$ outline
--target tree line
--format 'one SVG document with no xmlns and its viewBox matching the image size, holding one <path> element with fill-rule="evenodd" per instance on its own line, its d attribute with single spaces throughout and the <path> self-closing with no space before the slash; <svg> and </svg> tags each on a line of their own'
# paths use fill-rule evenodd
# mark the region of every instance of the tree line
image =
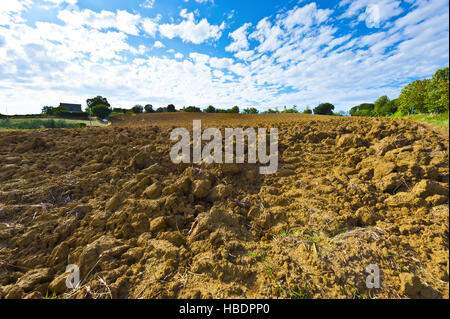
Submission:
<svg viewBox="0 0 450 319">
<path fill-rule="evenodd" d="M 399 115 L 418 114 L 437 114 L 449 112 L 449 67 L 437 70 L 431 79 L 417 80 L 410 83 L 403 88 L 398 98 L 391 100 L 386 96 L 379 97 L 374 103 L 366 103 L 353 107 L 350 111 L 350 115 L 354 116 L 371 117 L 381 117 L 390 116 L 395 114 Z"/>
<path fill-rule="evenodd" d="M 69 112 L 63 107 L 44 106 L 42 109 L 42 114 L 74 117 L 85 117 L 92 115 L 101 118 L 107 118 L 108 116 L 120 114 L 132 114 L 172 112 L 177 112 L 176 107 L 172 104 L 170 104 L 166 107 L 160 107 L 155 110 L 151 104 L 143 106 L 138 104 L 130 109 L 120 108 L 112 108 L 106 97 L 98 96 L 85 101 L 87 106 L 85 112 Z M 295 104 L 291 109 L 285 106 L 283 110 L 279 111 L 278 108 L 274 109 L 269 109 L 265 111 L 261 112 L 254 107 L 245 108 L 241 110 L 237 105 L 229 109 L 223 109 L 215 107 L 211 105 L 204 109 L 194 106 L 184 107 L 179 111 L 191 113 L 204 113 L 251 114 L 273 114 L 294 113 L 329 115 L 345 115 L 343 112 L 339 113 L 334 113 L 335 106 L 330 103 L 322 103 L 312 110 L 308 107 L 302 112 L 299 111 L 297 106 Z"/>
</svg>

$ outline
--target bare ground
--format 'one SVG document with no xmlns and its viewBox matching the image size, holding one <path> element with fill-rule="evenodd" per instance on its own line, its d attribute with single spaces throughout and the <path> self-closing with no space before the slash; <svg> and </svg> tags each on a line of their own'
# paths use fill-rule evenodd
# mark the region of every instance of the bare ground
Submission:
<svg viewBox="0 0 450 319">
<path fill-rule="evenodd" d="M 449 180 L 448 138 L 426 125 L 406 120 L 372 119 L 286 115 L 253 115 L 155 114 L 116 118 L 112 126 L 103 128 L 44 130 L 0 133 L 0 298 L 43 298 L 46 294 L 76 298 L 449 298 L 448 184 Z M 280 139 L 280 169 L 276 175 L 263 176 L 258 174 L 258 165 L 175 165 L 170 160 L 170 128 L 180 126 L 191 127 L 193 119 L 203 119 L 203 127 L 278 127 Z M 81 289 L 67 291 L 65 283 L 67 264 L 76 264 L 81 268 Z M 365 268 L 372 264 L 380 267 L 382 288 L 367 289 Z"/>
</svg>

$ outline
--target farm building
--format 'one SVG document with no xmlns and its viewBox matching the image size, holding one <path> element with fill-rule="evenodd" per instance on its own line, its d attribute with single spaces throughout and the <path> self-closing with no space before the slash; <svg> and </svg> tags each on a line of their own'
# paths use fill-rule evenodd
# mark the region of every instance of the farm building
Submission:
<svg viewBox="0 0 450 319">
<path fill-rule="evenodd" d="M 69 112 L 80 112 L 82 111 L 81 104 L 74 104 L 64 103 L 60 103 L 59 107 L 63 107 Z"/>
</svg>

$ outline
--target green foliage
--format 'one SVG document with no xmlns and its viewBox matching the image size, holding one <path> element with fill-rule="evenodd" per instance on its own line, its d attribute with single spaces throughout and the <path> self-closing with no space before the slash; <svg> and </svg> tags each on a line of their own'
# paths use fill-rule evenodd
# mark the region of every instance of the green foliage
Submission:
<svg viewBox="0 0 450 319">
<path fill-rule="evenodd" d="M 203 111 L 206 113 L 216 113 L 216 110 L 214 106 L 210 105 Z"/>
<path fill-rule="evenodd" d="M 280 113 L 278 109 L 274 109 L 276 110 L 270 108 L 266 111 L 262 113 L 265 114 L 278 114 Z"/>
<path fill-rule="evenodd" d="M 417 80 L 405 86 L 397 99 L 391 100 L 386 96 L 381 97 L 373 104 L 363 104 L 353 107 L 350 111 L 351 116 L 383 116 L 404 117 L 410 114 L 427 114 L 431 113 L 436 114 L 449 112 L 449 68 L 438 69 L 431 79 Z"/>
<path fill-rule="evenodd" d="M 89 114 L 85 112 L 70 112 L 65 110 L 61 110 L 58 108 L 56 112 L 54 112 L 55 115 L 59 117 L 65 118 L 76 119 L 87 119 L 89 116 Z"/>
<path fill-rule="evenodd" d="M 92 114 L 99 118 L 103 119 L 108 117 L 111 113 L 112 111 L 110 107 L 106 105 L 96 105 L 92 107 L 91 108 Z"/>
<path fill-rule="evenodd" d="M 391 118 L 405 118 L 409 119 L 414 120 L 431 123 L 435 126 L 448 129 L 449 127 L 449 113 L 448 111 L 444 113 L 434 114 L 420 114 L 408 115 L 404 115 L 399 112 L 396 113 L 391 116 Z"/>
<path fill-rule="evenodd" d="M 251 108 L 247 108 L 243 110 L 243 113 L 246 114 L 258 114 L 259 112 L 256 108 L 252 107 Z"/>
<path fill-rule="evenodd" d="M 144 109 L 145 108 L 141 105 L 135 105 L 132 109 L 132 110 L 134 114 L 139 114 L 143 113 Z"/>
<path fill-rule="evenodd" d="M 394 114 L 397 110 L 398 108 L 397 103 L 398 105 L 398 100 L 392 100 L 392 101 L 386 96 L 382 96 L 375 102 L 374 107 L 374 115 L 379 116 L 384 116 L 382 117 L 388 116 Z"/>
<path fill-rule="evenodd" d="M 239 114 L 240 112 L 240 110 L 238 106 L 234 106 L 233 108 L 229 109 L 220 109 L 213 107 L 215 106 L 210 105 L 203 111 L 206 113 L 228 113 Z"/>
<path fill-rule="evenodd" d="M 310 106 L 307 106 L 303 113 L 304 114 L 313 114 L 313 111 L 308 107 Z"/>
<path fill-rule="evenodd" d="M 386 114 L 383 114 L 387 104 L 391 101 L 390 100 L 387 96 L 383 96 L 379 98 L 378 98 L 374 105 L 374 113 L 380 116 L 384 116 Z"/>
<path fill-rule="evenodd" d="M 152 113 L 156 111 L 153 110 L 153 106 L 150 104 L 148 104 L 144 106 L 144 109 L 146 113 Z"/>
<path fill-rule="evenodd" d="M 101 96 L 97 96 L 97 97 L 91 99 L 87 99 L 87 108 L 91 108 L 97 105 L 101 105 L 105 106 L 110 107 L 110 105 L 107 100 L 107 99 Z"/>
<path fill-rule="evenodd" d="M 49 115 L 54 115 L 54 107 L 50 106 L 44 106 L 42 109 L 42 114 Z"/>
<path fill-rule="evenodd" d="M 239 114 L 240 112 L 240 110 L 238 106 L 236 106 L 232 107 L 229 111 L 229 113 Z"/>
<path fill-rule="evenodd" d="M 112 111 L 112 113 L 119 114 L 126 114 L 129 110 L 122 108 L 113 108 Z"/>
<path fill-rule="evenodd" d="M 299 113 L 297 109 L 297 107 L 295 104 L 292 108 L 288 109 L 285 107 L 283 111 L 280 112 L 282 113 L 290 113 L 295 114 Z"/>
<path fill-rule="evenodd" d="M 46 119 L 33 119 L 14 122 L 7 118 L 0 120 L 0 129 L 10 129 L 25 130 L 30 129 L 53 128 L 79 128 L 80 123 L 73 122 L 69 122 L 64 120 Z"/>
<path fill-rule="evenodd" d="M 351 116 L 368 117 L 374 116 L 374 104 L 366 103 L 362 103 L 364 104 L 361 104 L 352 108 L 349 113 L 350 113 Z"/>
<path fill-rule="evenodd" d="M 425 107 L 428 113 L 441 113 L 449 111 L 449 69 L 447 66 L 446 68 L 438 70 L 433 76 L 431 80 L 428 85 L 428 90 L 427 94 L 425 98 Z"/>
<path fill-rule="evenodd" d="M 195 113 L 200 113 L 202 112 L 200 108 L 194 106 L 190 106 L 188 107 L 183 109 L 184 112 Z"/>
<path fill-rule="evenodd" d="M 167 106 L 167 112 L 176 112 L 176 109 L 174 105 L 172 104 L 171 104 Z"/>
<path fill-rule="evenodd" d="M 333 104 L 329 103 L 322 103 L 314 109 L 314 114 L 319 115 L 333 115 L 333 111 L 335 108 Z"/>
<path fill-rule="evenodd" d="M 423 80 L 417 80 L 407 85 L 402 91 L 398 99 L 399 108 L 398 108 L 401 113 L 405 115 L 411 113 L 413 109 L 415 114 L 422 113 L 427 113 L 427 108 L 425 104 L 425 99 L 428 94 L 428 87 L 430 84 L 430 80 L 425 79 Z"/>
</svg>

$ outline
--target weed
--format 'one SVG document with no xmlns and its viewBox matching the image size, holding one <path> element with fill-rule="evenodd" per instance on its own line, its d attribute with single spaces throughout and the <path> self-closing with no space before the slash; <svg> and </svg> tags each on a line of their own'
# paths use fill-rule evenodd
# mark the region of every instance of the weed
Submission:
<svg viewBox="0 0 450 319">
<path fill-rule="evenodd" d="M 304 284 L 302 288 L 301 286 L 296 290 L 290 290 L 290 294 L 292 299 L 310 299 L 311 297 L 311 296 L 307 289 L 306 284 Z"/>
</svg>

